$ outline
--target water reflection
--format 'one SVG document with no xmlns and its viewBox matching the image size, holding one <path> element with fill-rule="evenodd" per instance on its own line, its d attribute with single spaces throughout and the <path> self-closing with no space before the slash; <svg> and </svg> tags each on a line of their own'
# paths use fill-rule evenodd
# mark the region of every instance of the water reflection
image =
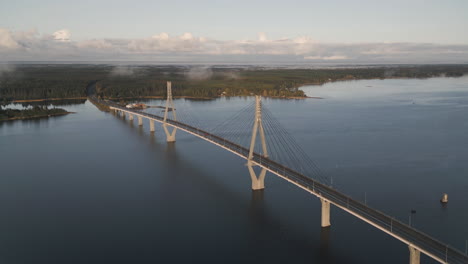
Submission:
<svg viewBox="0 0 468 264">
<path fill-rule="evenodd" d="M 156 133 L 150 133 L 147 119 L 141 128 L 136 117 L 133 121 L 98 111 L 91 103 L 69 108 L 79 113 L 54 119 L 0 122 L 0 158 L 2 166 L 0 181 L 0 209 L 4 213 L 0 221 L 0 258 L 9 263 L 34 263 L 38 258 L 48 263 L 66 263 L 69 258 L 81 259 L 85 262 L 197 262 L 328 263 L 401 263 L 407 260 L 407 247 L 345 213 L 334 212 L 334 231 L 320 229 L 320 203 L 296 188 L 274 177 L 268 176 L 267 190 L 252 193 L 246 169 L 238 158 L 196 138 L 177 132 L 177 142 L 168 145 L 160 124 L 156 123 Z M 331 98 L 320 100 L 264 100 L 266 105 L 320 167 L 333 172 L 334 186 L 361 199 L 366 191 L 370 205 L 407 223 L 410 208 L 417 209 L 417 227 L 443 241 L 459 247 L 464 247 L 467 213 L 466 208 L 468 179 L 466 175 L 468 131 L 466 107 L 457 107 L 466 103 L 466 93 L 441 95 L 418 92 L 419 96 L 384 96 L 375 100 Z M 250 102 L 251 98 L 223 98 L 208 102 L 188 101 L 184 104 L 205 117 L 207 124 L 218 124 Z M 456 79 L 453 89 L 450 81 L 429 83 L 447 91 L 462 89 Z M 441 192 L 449 192 L 451 199 L 449 207 L 441 207 L 438 201 Z M 420 80 L 405 80 L 399 88 L 414 86 Z M 355 91 L 351 85 L 340 87 L 342 93 Z M 391 79 L 386 86 L 400 85 Z M 366 86 L 368 80 L 358 85 Z"/>
<path fill-rule="evenodd" d="M 456 78 L 447 78 L 413 79 L 409 80 L 405 79 L 367 80 L 357 80 L 328 83 L 319 86 L 315 85 L 301 87 L 308 96 L 315 96 L 322 97 L 326 99 L 341 100 L 361 100 L 384 99 L 386 100 L 400 98 L 405 98 L 411 101 L 415 100 L 417 103 L 419 99 L 434 97 L 442 97 L 449 93 L 467 93 L 466 83 L 468 82 L 468 76 Z"/>
<path fill-rule="evenodd" d="M 330 226 L 328 227 L 322 227 L 320 231 L 320 254 L 321 260 L 325 261 L 328 263 L 331 258 L 330 253 L 330 236 L 331 228 Z"/>
<path fill-rule="evenodd" d="M 267 206 L 268 202 L 265 199 L 265 190 L 251 191 L 250 200 L 247 206 L 248 213 L 249 231 L 251 238 L 248 242 L 249 252 L 248 256 L 256 256 L 263 259 L 268 259 L 268 256 L 258 256 L 258 248 L 268 244 L 272 241 L 285 241 L 288 245 L 288 254 L 296 254 L 291 252 L 303 253 L 306 251 L 311 253 L 306 254 L 312 262 L 317 255 L 322 263 L 335 263 L 329 252 L 329 238 L 330 234 L 329 229 L 325 228 L 320 231 L 320 238 L 314 236 L 314 232 L 304 230 L 300 227 L 296 226 L 286 218 L 282 217 L 277 217 L 276 213 L 270 211 Z M 165 137 L 158 138 L 152 133 L 145 133 L 145 131 L 141 126 L 135 127 L 132 121 L 127 121 L 119 118 L 121 122 L 128 123 L 126 127 L 137 131 L 138 139 L 144 142 L 148 139 L 153 149 L 154 147 L 156 151 L 164 150 L 164 163 L 168 164 L 165 176 L 165 186 L 178 186 L 178 192 L 169 192 L 165 190 L 166 195 L 172 196 L 172 204 L 183 198 L 178 196 L 180 192 L 186 189 L 185 184 L 189 184 L 191 188 L 197 189 L 214 201 L 222 201 L 223 207 L 229 208 L 230 213 L 241 215 L 246 205 L 241 195 L 232 191 L 225 183 L 217 181 L 204 171 L 199 169 L 199 165 L 193 164 L 182 157 L 179 153 L 177 147 L 177 142 L 173 142 L 169 143 L 165 142 Z M 198 209 L 198 214 L 206 214 L 206 210 Z M 291 257 L 283 255 L 285 261 Z M 247 170 L 244 175 L 247 177 Z M 250 188 L 250 186 L 245 186 L 245 188 Z"/>
</svg>

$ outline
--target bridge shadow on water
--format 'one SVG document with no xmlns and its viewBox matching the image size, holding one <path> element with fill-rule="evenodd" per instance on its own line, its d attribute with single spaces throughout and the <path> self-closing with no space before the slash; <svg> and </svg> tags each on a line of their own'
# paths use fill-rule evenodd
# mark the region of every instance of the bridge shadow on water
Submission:
<svg viewBox="0 0 468 264">
<path fill-rule="evenodd" d="M 207 169 L 185 159 L 178 151 L 177 142 L 171 143 L 166 142 L 161 126 L 157 126 L 154 133 L 146 132 L 147 126 L 139 126 L 136 120 L 130 122 L 127 118 L 119 117 L 123 124 L 138 135 L 135 139 L 146 145 L 149 151 L 155 153 L 154 158 L 158 158 L 163 154 L 166 172 L 162 175 L 162 183 L 166 188 L 158 188 L 159 196 L 167 201 L 162 210 L 168 230 L 185 225 L 184 230 L 202 228 L 207 240 L 212 238 L 221 241 L 214 244 L 184 235 L 180 235 L 169 231 L 162 236 L 169 240 L 189 240 L 195 243 L 208 244 L 216 248 L 215 253 L 212 249 L 190 244 L 190 249 L 183 246 L 177 249 L 166 246 L 158 258 L 174 260 L 174 256 L 180 249 L 190 251 L 190 259 L 182 254 L 175 257 L 178 261 L 202 261 L 208 264 L 213 258 L 218 259 L 226 258 L 223 263 L 253 262 L 262 263 L 268 262 L 273 263 L 293 262 L 298 263 L 353 263 L 352 259 L 344 259 L 340 256 L 340 252 L 333 252 L 333 247 L 330 240 L 331 232 L 330 228 L 321 228 L 317 226 L 298 226 L 287 220 L 287 216 L 278 217 L 277 212 L 270 208 L 268 194 L 266 190 L 251 191 L 250 199 L 235 191 L 210 173 Z M 234 223 L 216 223 L 216 227 L 209 227 L 199 222 L 204 220 L 204 215 L 211 216 L 222 215 L 218 217 L 223 221 L 234 221 Z M 186 205 L 190 199 L 198 200 L 200 195 L 211 200 L 200 207 L 191 208 Z M 225 228 L 236 224 L 240 231 L 233 234 Z M 235 245 L 229 250 L 225 249 L 230 245 Z M 187 197 L 187 194 L 194 194 L 194 197 Z M 244 177 L 249 177 L 246 169 Z M 187 223 L 187 217 L 193 217 Z M 231 238 L 226 238 L 225 231 Z"/>
</svg>

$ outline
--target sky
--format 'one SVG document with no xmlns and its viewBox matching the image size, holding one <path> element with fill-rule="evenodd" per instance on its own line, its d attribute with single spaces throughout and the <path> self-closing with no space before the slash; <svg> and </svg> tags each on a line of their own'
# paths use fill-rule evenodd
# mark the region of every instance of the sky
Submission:
<svg viewBox="0 0 468 264">
<path fill-rule="evenodd" d="M 409 0 L 375 1 L 331 0 L 325 1 L 303 0 L 276 1 L 242 0 L 233 1 L 217 0 L 181 1 L 135 0 L 131 1 L 115 0 L 83 0 L 77 1 L 35 0 L 0 1 L 0 61 L 91 61 L 218 62 L 280 62 L 303 63 L 468 63 L 468 0 Z"/>
</svg>

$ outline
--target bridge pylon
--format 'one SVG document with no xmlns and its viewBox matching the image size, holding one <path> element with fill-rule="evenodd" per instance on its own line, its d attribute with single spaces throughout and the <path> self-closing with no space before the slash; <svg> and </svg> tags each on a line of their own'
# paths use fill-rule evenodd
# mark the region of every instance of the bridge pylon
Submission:
<svg viewBox="0 0 468 264">
<path fill-rule="evenodd" d="M 419 250 L 415 248 L 410 244 L 409 246 L 410 256 L 409 260 L 410 264 L 420 264 L 420 252 Z"/>
<path fill-rule="evenodd" d="M 321 225 L 324 229 L 324 227 L 328 227 L 331 225 L 330 222 L 330 203 L 329 201 L 322 198 L 320 198 L 321 204 Z"/>
<path fill-rule="evenodd" d="M 266 169 L 264 168 L 261 169 L 259 176 L 257 176 L 253 168 L 255 166 L 253 162 L 253 156 L 256 140 L 257 134 L 260 134 L 261 143 L 263 152 L 262 155 L 264 157 L 268 157 L 268 154 L 264 130 L 262 122 L 262 109 L 261 98 L 260 96 L 256 96 L 255 118 L 252 133 L 250 148 L 249 155 L 247 161 L 247 166 L 251 177 L 252 183 L 252 190 L 260 190 L 264 189 L 264 181 L 266 173 Z"/>
<path fill-rule="evenodd" d="M 175 126 L 172 131 L 169 130 L 167 122 L 168 112 L 169 114 L 169 108 L 172 113 L 173 119 L 175 121 L 177 121 L 176 111 L 172 97 L 171 81 L 167 81 L 167 98 L 164 117 L 163 122 L 163 127 L 167 138 L 167 142 L 175 142 L 176 130 Z"/>
</svg>

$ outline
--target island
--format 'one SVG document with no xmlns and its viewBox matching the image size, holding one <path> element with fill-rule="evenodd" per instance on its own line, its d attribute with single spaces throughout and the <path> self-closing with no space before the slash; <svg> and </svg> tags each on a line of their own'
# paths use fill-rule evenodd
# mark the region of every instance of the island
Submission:
<svg viewBox="0 0 468 264">
<path fill-rule="evenodd" d="M 26 119 L 41 118 L 55 116 L 64 115 L 72 113 L 60 108 L 50 108 L 45 107 L 35 106 L 36 107 L 25 109 L 16 109 L 6 108 L 0 107 L 0 122 L 3 121 Z"/>
</svg>

